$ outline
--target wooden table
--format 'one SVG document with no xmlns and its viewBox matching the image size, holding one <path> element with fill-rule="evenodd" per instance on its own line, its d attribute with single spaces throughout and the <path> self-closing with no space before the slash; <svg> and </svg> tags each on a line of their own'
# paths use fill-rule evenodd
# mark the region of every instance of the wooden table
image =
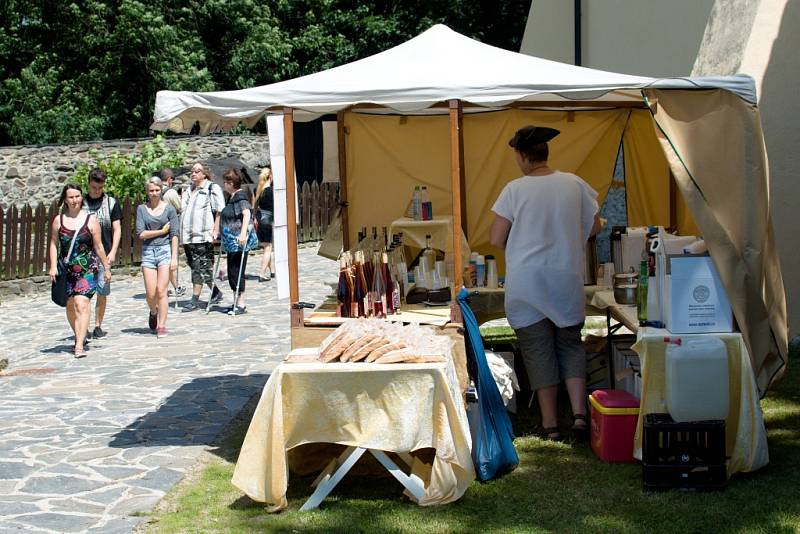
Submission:
<svg viewBox="0 0 800 534">
<path fill-rule="evenodd" d="M 459 499 L 474 478 L 475 474 L 470 453 L 471 443 L 464 405 L 460 394 L 451 358 L 446 364 L 303 363 L 283 363 L 276 368 L 267 382 L 243 443 L 233 476 L 232 483 L 256 501 L 269 503 L 273 512 L 287 506 L 288 467 L 287 450 L 309 443 L 332 443 L 346 446 L 345 451 L 328 465 L 315 482 L 317 489 L 303 506 L 303 510 L 315 508 L 368 449 L 389 472 L 408 489 L 411 496 L 421 505 L 445 504 Z M 407 454 L 422 449 L 436 449 L 432 465 L 426 466 Z M 410 464 L 410 472 L 403 471 L 387 456 L 386 451 L 396 453 Z"/>
</svg>

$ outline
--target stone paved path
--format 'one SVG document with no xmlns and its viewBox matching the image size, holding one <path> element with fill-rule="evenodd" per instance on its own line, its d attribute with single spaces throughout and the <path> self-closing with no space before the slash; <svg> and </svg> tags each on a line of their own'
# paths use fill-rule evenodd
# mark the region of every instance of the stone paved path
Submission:
<svg viewBox="0 0 800 534">
<path fill-rule="evenodd" d="M 0 356 L 9 358 L 11 376 L 0 376 L 0 532 L 130 532 L 196 461 L 201 451 L 210 445 L 218 433 L 260 389 L 289 346 L 288 301 L 277 301 L 274 282 L 260 283 L 254 278 L 261 256 L 252 257 L 248 271 L 248 314 L 232 318 L 220 312 L 233 295 L 224 281 L 225 301 L 206 315 L 202 310 L 189 313 L 169 311 L 169 337 L 158 340 L 147 330 L 147 312 L 141 275 L 115 279 L 104 326 L 109 336 L 90 342 L 88 358 L 77 360 L 71 356 L 72 338 L 63 310 L 51 303 L 47 294 L 0 304 Z M 331 291 L 325 282 L 336 281 L 337 263 L 316 256 L 316 248 L 300 248 L 300 299 L 315 302 Z M 181 270 L 181 280 L 188 280 L 188 270 Z"/>
</svg>

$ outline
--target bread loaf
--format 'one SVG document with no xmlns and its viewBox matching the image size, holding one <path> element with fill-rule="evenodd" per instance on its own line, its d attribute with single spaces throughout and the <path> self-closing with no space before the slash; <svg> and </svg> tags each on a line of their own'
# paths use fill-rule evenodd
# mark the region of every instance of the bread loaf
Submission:
<svg viewBox="0 0 800 534">
<path fill-rule="evenodd" d="M 354 353 L 364 346 L 375 340 L 380 338 L 380 336 L 373 334 L 366 334 L 361 336 L 354 342 L 342 353 L 340 357 L 340 361 L 345 362 L 349 361 Z"/>
<path fill-rule="evenodd" d="M 371 351 L 366 358 L 366 362 L 372 362 L 384 355 L 390 352 L 395 351 L 406 348 L 407 346 L 405 343 L 401 342 L 390 343 L 390 344 L 379 347 Z"/>
<path fill-rule="evenodd" d="M 339 358 L 342 353 L 357 340 L 349 332 L 345 332 L 342 336 L 337 336 L 320 355 L 320 360 L 324 362 L 331 362 Z"/>
<path fill-rule="evenodd" d="M 382 346 L 390 344 L 391 342 L 390 340 L 384 337 L 379 337 L 376 339 L 357 349 L 354 353 L 350 358 L 350 361 L 355 362 L 363 360 L 374 350 Z"/>
</svg>

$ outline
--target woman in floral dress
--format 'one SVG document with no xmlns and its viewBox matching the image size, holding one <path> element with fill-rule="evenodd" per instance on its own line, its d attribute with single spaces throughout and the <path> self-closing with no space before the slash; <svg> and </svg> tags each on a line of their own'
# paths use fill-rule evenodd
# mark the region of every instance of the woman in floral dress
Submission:
<svg viewBox="0 0 800 534">
<path fill-rule="evenodd" d="M 53 282 L 58 272 L 57 261 L 66 257 L 76 231 L 78 233 L 67 262 L 67 298 L 66 313 L 68 321 L 75 335 L 74 355 L 77 359 L 86 356 L 84 344 L 90 317 L 89 302 L 97 288 L 98 262 L 103 263 L 105 281 L 111 281 L 110 266 L 102 244 L 100 227 L 96 218 L 82 210 L 83 198 L 81 188 L 74 184 L 66 184 L 63 189 L 60 200 L 63 212 L 53 220 L 51 227 L 50 250 L 50 277 Z"/>
</svg>

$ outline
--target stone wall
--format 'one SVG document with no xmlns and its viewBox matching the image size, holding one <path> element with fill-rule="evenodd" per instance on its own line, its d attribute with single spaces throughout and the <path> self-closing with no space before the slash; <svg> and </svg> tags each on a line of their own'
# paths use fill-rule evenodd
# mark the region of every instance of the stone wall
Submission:
<svg viewBox="0 0 800 534">
<path fill-rule="evenodd" d="M 40 202 L 48 203 L 60 195 L 62 185 L 72 177 L 77 163 L 83 161 L 93 162 L 92 151 L 96 150 L 105 157 L 115 153 L 125 154 L 138 151 L 143 143 L 153 138 L 140 138 L 69 144 L 0 147 L 0 210 L 13 205 L 36 204 Z M 251 167 L 261 167 L 269 163 L 269 146 L 267 135 L 211 135 L 207 136 L 184 136 L 167 138 L 165 143 L 172 148 L 183 142 L 188 145 L 187 162 L 198 160 L 236 158 Z"/>
</svg>

